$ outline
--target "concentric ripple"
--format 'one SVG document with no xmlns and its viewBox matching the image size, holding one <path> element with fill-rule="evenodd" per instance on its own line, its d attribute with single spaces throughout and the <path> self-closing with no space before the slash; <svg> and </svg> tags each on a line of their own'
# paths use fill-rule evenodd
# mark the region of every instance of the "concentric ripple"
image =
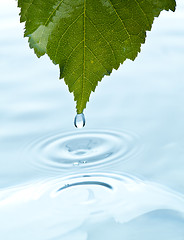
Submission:
<svg viewBox="0 0 184 240">
<path fill-rule="evenodd" d="M 112 164 L 118 161 L 125 161 L 134 157 L 141 150 L 140 143 L 136 135 L 129 132 L 102 131 L 82 131 L 80 132 L 75 132 L 60 134 L 53 135 L 43 139 L 38 139 L 37 143 L 33 143 L 29 149 L 28 148 L 29 152 L 33 152 L 35 161 L 34 164 L 39 164 L 41 167 L 54 168 L 58 170 L 65 168 L 78 167 L 96 167 L 100 165 Z"/>
</svg>

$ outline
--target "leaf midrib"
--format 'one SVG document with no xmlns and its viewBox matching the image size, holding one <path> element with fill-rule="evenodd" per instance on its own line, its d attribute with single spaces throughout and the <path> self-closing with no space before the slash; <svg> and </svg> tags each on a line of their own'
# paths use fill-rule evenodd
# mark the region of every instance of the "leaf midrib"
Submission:
<svg viewBox="0 0 184 240">
<path fill-rule="evenodd" d="M 84 42 L 83 55 L 83 71 L 82 84 L 81 99 L 80 107 L 79 109 L 82 109 L 82 104 L 84 96 L 84 91 L 85 83 L 84 85 L 86 72 L 85 58 L 86 56 L 85 57 L 86 51 L 86 0 L 84 0 L 84 15 L 83 20 L 84 34 L 83 39 L 84 37 L 84 41 L 83 44 Z M 79 113 L 83 112 L 80 110 L 79 110 L 78 114 Z"/>
</svg>

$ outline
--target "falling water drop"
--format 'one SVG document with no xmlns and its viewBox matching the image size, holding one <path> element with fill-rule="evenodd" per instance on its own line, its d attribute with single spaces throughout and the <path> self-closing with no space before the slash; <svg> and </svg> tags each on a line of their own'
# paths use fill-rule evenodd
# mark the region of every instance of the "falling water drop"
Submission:
<svg viewBox="0 0 184 240">
<path fill-rule="evenodd" d="M 78 128 L 83 128 L 85 125 L 85 117 L 83 113 L 79 114 L 78 113 L 75 117 L 74 122 L 75 127 Z"/>
</svg>

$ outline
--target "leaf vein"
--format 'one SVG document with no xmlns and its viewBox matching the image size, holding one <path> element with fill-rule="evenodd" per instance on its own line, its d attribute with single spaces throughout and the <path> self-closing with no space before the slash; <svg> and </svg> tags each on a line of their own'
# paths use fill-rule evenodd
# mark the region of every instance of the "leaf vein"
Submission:
<svg viewBox="0 0 184 240">
<path fill-rule="evenodd" d="M 117 63 L 117 60 L 113 49 L 110 43 L 110 41 L 109 43 L 106 39 L 98 29 L 92 21 L 88 16 L 86 16 L 96 30 L 99 34 L 106 42 L 109 46 L 110 48 L 116 63 Z"/>
<path fill-rule="evenodd" d="M 76 48 L 73 48 L 66 60 L 65 62 L 65 66 L 72 55 L 78 47 L 84 40 L 82 40 L 74 47 Z"/>
<path fill-rule="evenodd" d="M 71 91 L 75 90 L 71 88 L 74 88 L 74 86 L 78 80 L 80 78 L 84 75 L 82 74 L 84 73 L 80 74 L 80 76 L 72 83 L 70 87 Z"/>
<path fill-rule="evenodd" d="M 150 23 L 148 18 L 142 7 L 141 7 L 139 2 L 136 0 L 135 1 L 136 3 L 144 15 L 147 20 L 149 26 L 150 28 Z"/>
<path fill-rule="evenodd" d="M 50 15 L 47 20 L 44 24 L 46 26 L 51 18 L 57 10 L 61 5 L 62 4 L 64 0 L 60 1 L 60 2 L 53 11 Z"/>
<path fill-rule="evenodd" d="M 108 72 L 108 70 L 106 68 L 97 57 L 90 49 L 87 45 L 86 47 L 90 52 L 97 60 L 106 71 Z"/>
<path fill-rule="evenodd" d="M 112 8 L 119 19 L 123 27 L 127 34 L 130 41 L 130 45 L 131 43 L 132 45 L 131 40 L 130 34 L 125 26 L 125 25 L 122 20 L 115 8 L 112 3 L 111 0 L 108 0 L 111 5 Z"/>
<path fill-rule="evenodd" d="M 25 16 L 26 14 L 29 10 L 34 1 L 35 0 L 31 0 L 31 2 L 27 4 L 29 5 L 25 12 Z"/>
<path fill-rule="evenodd" d="M 63 38 L 72 25 L 76 22 L 77 22 L 77 21 L 83 14 L 84 13 L 81 14 L 69 25 L 60 38 L 57 45 L 56 51 L 54 57 L 54 59 L 56 59 L 58 52 L 60 43 Z"/>
<path fill-rule="evenodd" d="M 86 31 L 85 27 L 86 29 L 86 24 L 85 19 L 86 21 L 85 17 L 86 19 L 86 0 L 84 0 L 84 17 L 83 15 L 84 19 L 83 21 L 84 31 L 84 42 L 83 57 L 84 60 L 83 65 L 83 73 L 82 86 L 81 97 L 80 108 L 82 108 L 82 104 L 84 97 L 84 89 L 85 83 L 84 85 L 85 73 L 86 69 L 84 68 L 86 68 L 85 63 L 85 56 L 86 40 Z"/>
</svg>

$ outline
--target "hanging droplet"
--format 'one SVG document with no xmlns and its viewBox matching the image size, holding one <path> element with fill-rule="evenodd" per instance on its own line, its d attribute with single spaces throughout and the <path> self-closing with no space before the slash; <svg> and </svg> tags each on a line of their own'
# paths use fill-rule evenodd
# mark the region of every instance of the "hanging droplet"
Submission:
<svg viewBox="0 0 184 240">
<path fill-rule="evenodd" d="M 85 117 L 83 113 L 79 114 L 78 113 L 75 117 L 74 122 L 75 127 L 78 128 L 83 128 L 85 125 Z"/>
</svg>

